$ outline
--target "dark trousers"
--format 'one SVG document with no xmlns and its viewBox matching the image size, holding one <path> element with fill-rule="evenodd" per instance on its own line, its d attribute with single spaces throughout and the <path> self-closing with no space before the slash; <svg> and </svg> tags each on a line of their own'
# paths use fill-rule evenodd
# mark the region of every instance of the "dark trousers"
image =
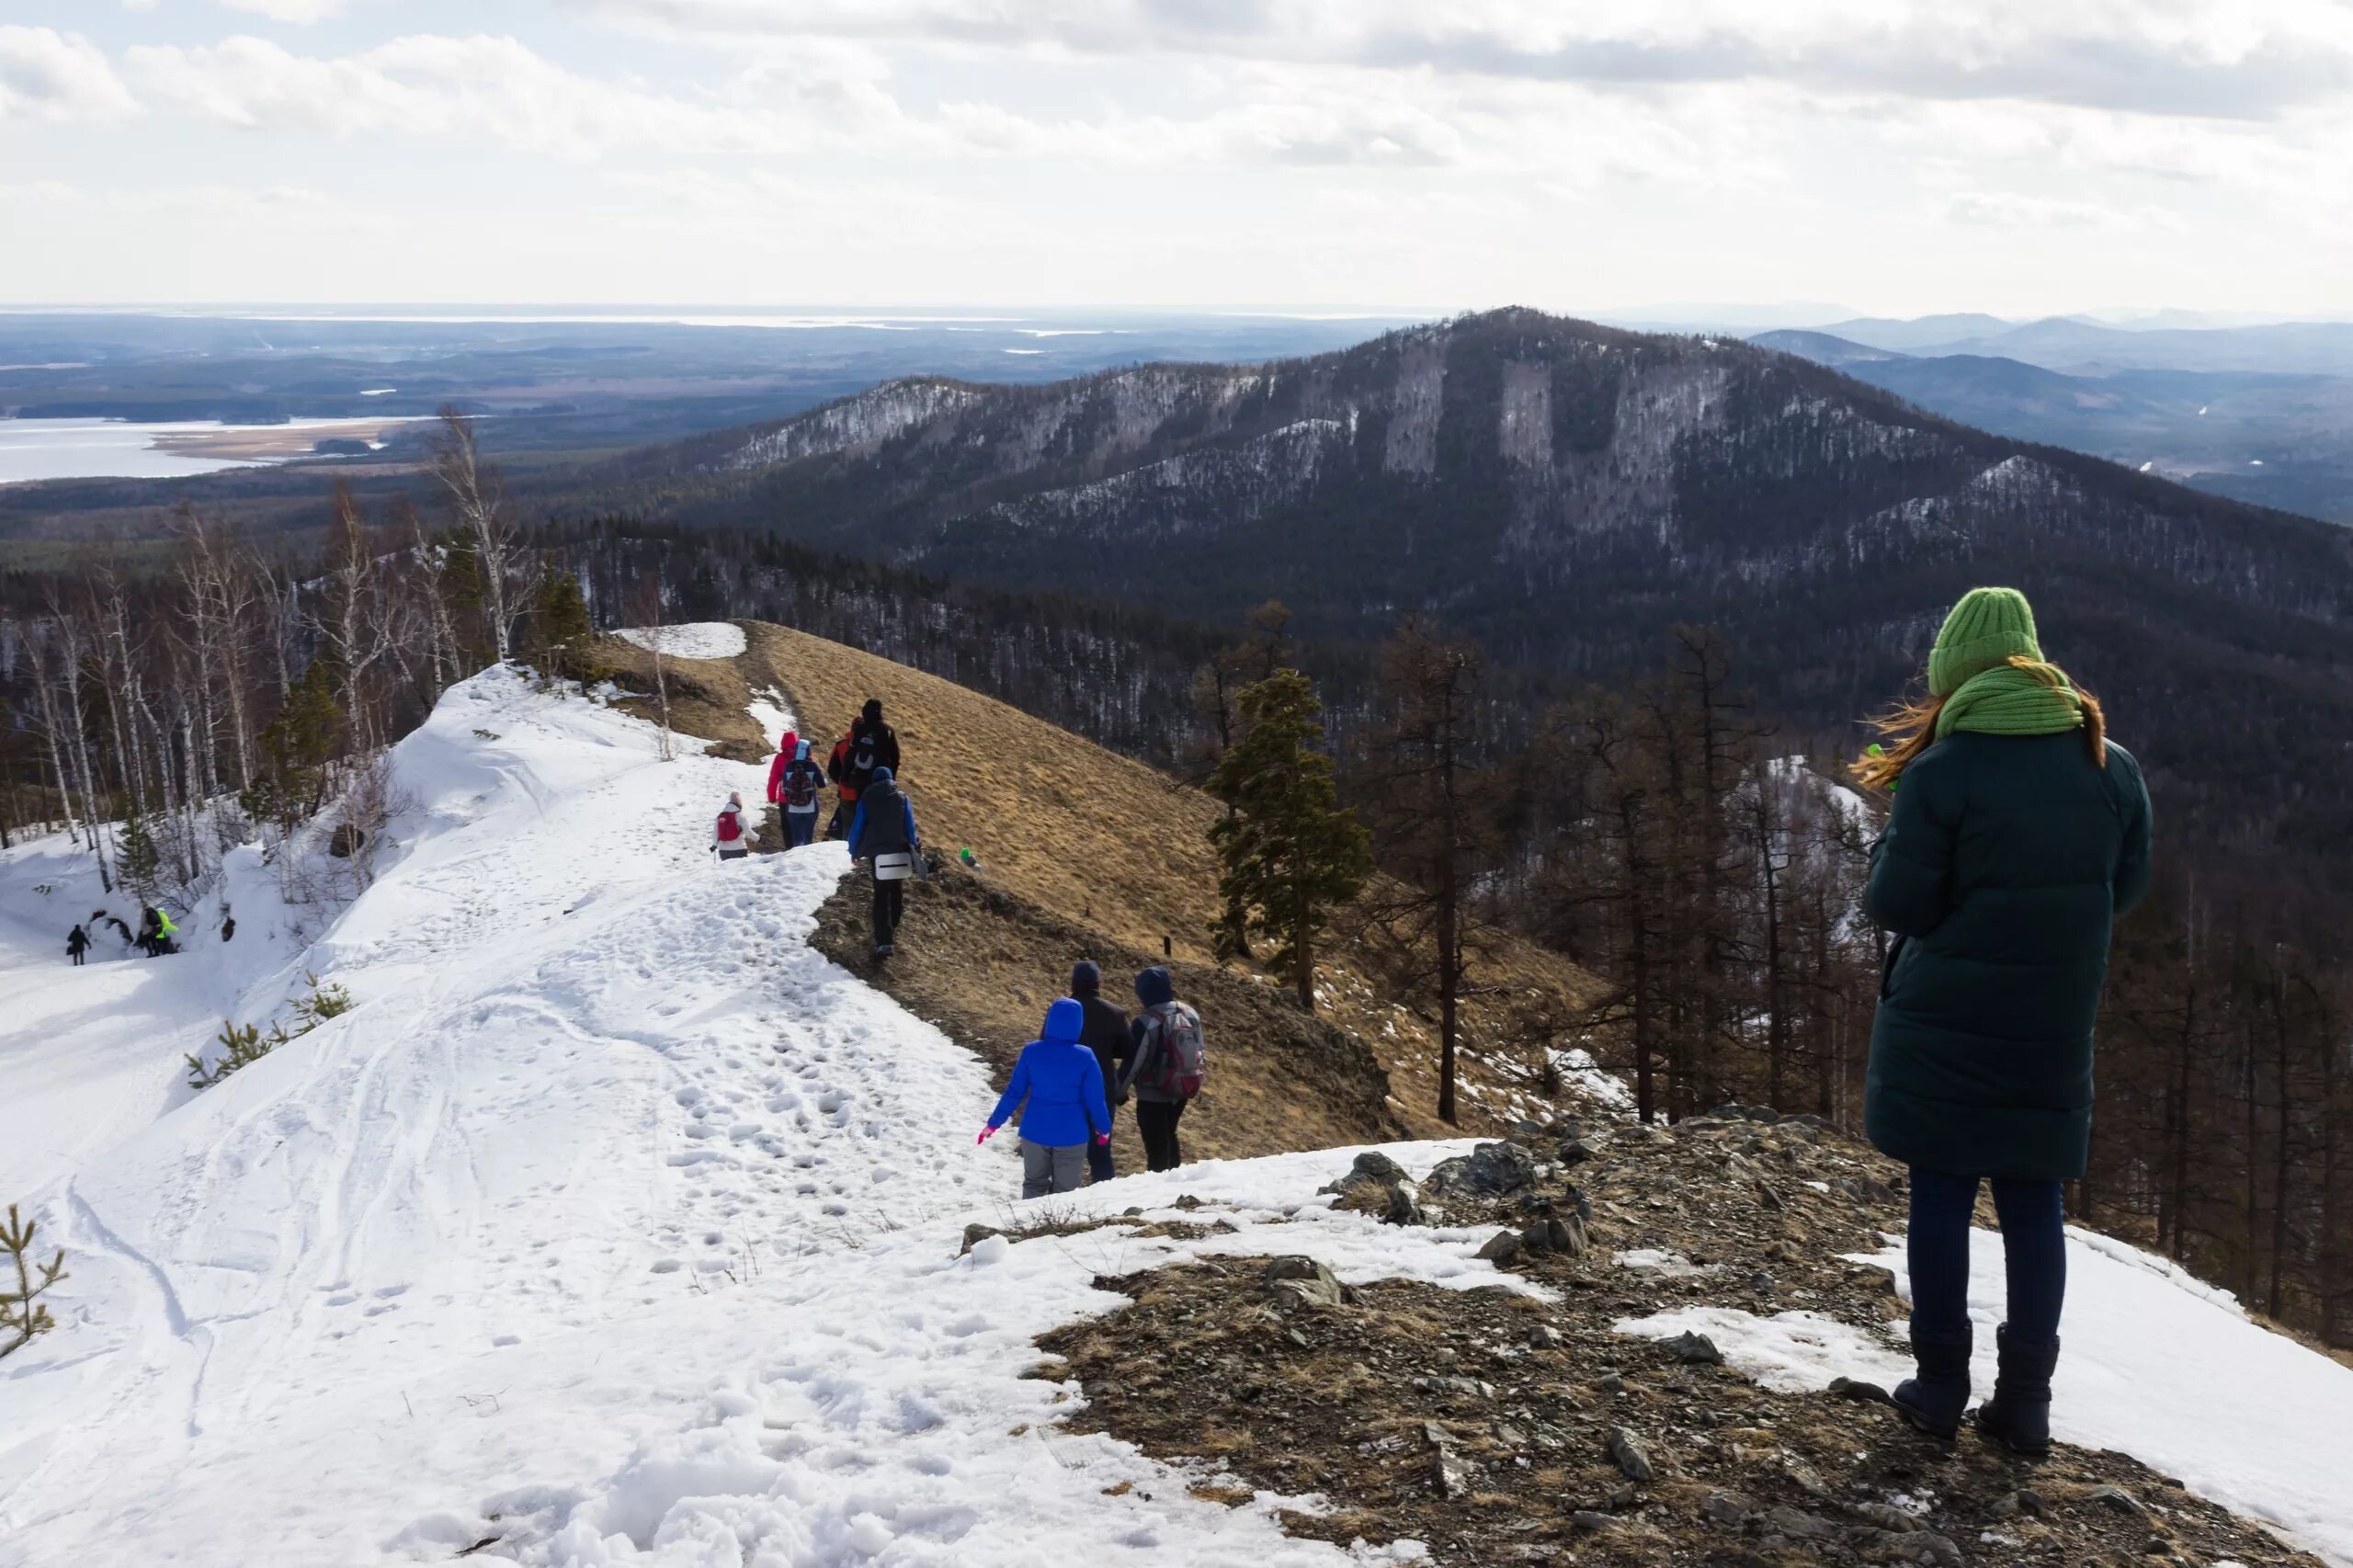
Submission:
<svg viewBox="0 0 2353 1568">
<path fill-rule="evenodd" d="M 1089 1182 L 1100 1182 L 1113 1179 L 1116 1176 L 1111 1145 L 1107 1142 L 1097 1142 L 1091 1140 L 1086 1146 Z M 1112 1119 L 1111 1130 L 1115 1135 L 1117 1107 L 1109 1107 Z"/>
<path fill-rule="evenodd" d="M 1177 1125 L 1188 1102 L 1162 1102 L 1139 1100 L 1136 1104 L 1136 1121 L 1145 1148 L 1148 1169 L 1154 1172 L 1176 1169 L 1182 1162 Z"/>
<path fill-rule="evenodd" d="M 72 963 L 75 966 L 82 966 L 85 961 L 85 954 L 81 951 L 74 951 L 70 954 Z"/>
<path fill-rule="evenodd" d="M 847 800 L 839 800 L 827 825 L 825 836 L 829 839 L 840 839 L 845 837 L 855 809 L 854 802 Z"/>
<path fill-rule="evenodd" d="M 904 902 L 904 880 L 888 881 L 874 879 L 873 885 L 872 928 L 874 944 L 878 947 L 893 944 L 896 930 L 903 916 Z"/>
<path fill-rule="evenodd" d="M 718 852 L 719 859 L 731 860 L 747 858 L 749 851 L 742 848 L 722 848 Z"/>
<path fill-rule="evenodd" d="M 2006 1321 L 2014 1341 L 2044 1345 L 2056 1339 L 2064 1295 L 2066 1269 L 2062 1184 L 2056 1180 L 1990 1179 L 2004 1244 L 2007 1287 Z M 1916 1168 L 1911 1170 L 1907 1249 L 1915 1324 L 1936 1334 L 1957 1334 L 1967 1326 L 1967 1292 L 1970 1275 L 1970 1230 L 1980 1179 Z"/>
<path fill-rule="evenodd" d="M 801 847 L 813 843 L 816 822 L 816 812 L 813 808 L 807 812 L 785 811 L 782 814 L 785 826 L 788 848 Z"/>
</svg>

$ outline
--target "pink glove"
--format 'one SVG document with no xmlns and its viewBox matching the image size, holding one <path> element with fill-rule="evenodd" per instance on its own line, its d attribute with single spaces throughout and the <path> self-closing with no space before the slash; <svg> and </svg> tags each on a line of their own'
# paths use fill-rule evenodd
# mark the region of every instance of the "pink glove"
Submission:
<svg viewBox="0 0 2353 1568">
<path fill-rule="evenodd" d="M 1095 1134 L 1094 1142 L 1098 1146 L 1108 1146 L 1111 1140 L 1111 1135 L 1108 1132 Z"/>
<path fill-rule="evenodd" d="M 977 1145 L 984 1143 L 998 1129 L 996 1125 L 992 1124 L 984 1127 L 977 1136 L 975 1141 Z"/>
</svg>

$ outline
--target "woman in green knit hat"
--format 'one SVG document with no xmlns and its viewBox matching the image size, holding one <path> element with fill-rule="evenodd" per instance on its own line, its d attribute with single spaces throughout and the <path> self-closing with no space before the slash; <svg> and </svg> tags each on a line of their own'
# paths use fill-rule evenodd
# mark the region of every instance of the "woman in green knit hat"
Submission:
<svg viewBox="0 0 2353 1568">
<path fill-rule="evenodd" d="M 1865 1100 L 1865 1130 L 1876 1148 L 1911 1166 L 1908 1249 L 1915 1376 L 1894 1390 L 1895 1403 L 1915 1425 L 1944 1438 L 1956 1435 L 1970 1395 L 1973 1333 L 1967 1308 L 1971 1220 L 1981 1180 L 1990 1179 L 2005 1249 L 2008 1292 L 1993 1395 L 1978 1412 L 1980 1430 L 2025 1454 L 2048 1451 L 2048 1415 L 2065 1277 L 2062 1184 L 2085 1173 L 2092 1098 L 2092 1030 L 2105 980 L 2112 921 L 2140 899 L 2150 875 L 2151 804 L 2135 758 L 2107 739 L 2100 706 L 2042 655 L 2028 600 L 2013 588 L 1973 588 L 1947 617 L 1927 663 L 1928 696 L 1877 721 L 1889 743 L 1855 765 L 1861 781 L 1894 790 L 1887 829 L 1874 850 L 1865 910 L 1893 936 L 1874 1023 Z"/>
</svg>

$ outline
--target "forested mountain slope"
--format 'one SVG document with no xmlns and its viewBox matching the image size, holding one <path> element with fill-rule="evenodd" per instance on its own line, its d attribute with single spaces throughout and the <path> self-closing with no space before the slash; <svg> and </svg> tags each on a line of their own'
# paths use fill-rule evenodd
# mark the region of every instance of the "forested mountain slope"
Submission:
<svg viewBox="0 0 2353 1568">
<path fill-rule="evenodd" d="M 1498 663 L 1569 676 L 1619 676 L 1651 665 L 1667 621 L 1711 621 L 1725 632 L 1768 710 L 1806 728 L 1839 726 L 1886 702 L 1915 670 L 1944 607 L 1972 583 L 2009 581 L 2034 595 L 2052 655 L 2094 684 L 2202 836 L 2291 849 L 2340 841 L 2353 816 L 2344 750 L 2353 730 L 2353 533 L 2216 499 L 2090 458 L 1958 426 L 1829 369 L 1733 341 L 1630 334 L 1518 310 L 1394 333 L 1346 351 L 1251 367 L 1144 366 L 1038 387 L 903 380 L 783 423 L 655 449 L 598 474 L 595 496 L 684 522 L 773 529 L 790 539 L 964 577 L 1125 599 L 1213 620 L 1275 595 L 1313 637 L 1369 638 L 1416 610 L 1478 637 Z"/>
</svg>

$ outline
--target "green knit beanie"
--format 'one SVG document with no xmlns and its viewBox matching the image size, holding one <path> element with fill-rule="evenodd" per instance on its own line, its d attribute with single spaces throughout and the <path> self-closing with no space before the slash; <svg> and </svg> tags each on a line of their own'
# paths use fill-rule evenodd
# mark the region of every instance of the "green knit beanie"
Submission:
<svg viewBox="0 0 2353 1568">
<path fill-rule="evenodd" d="M 1928 660 L 1928 687 L 1931 697 L 1947 698 L 1972 677 L 2003 665 L 2014 655 L 2042 661 L 2031 608 L 2024 595 L 2007 586 L 1972 588 L 1959 600 L 1944 621 Z"/>
</svg>

